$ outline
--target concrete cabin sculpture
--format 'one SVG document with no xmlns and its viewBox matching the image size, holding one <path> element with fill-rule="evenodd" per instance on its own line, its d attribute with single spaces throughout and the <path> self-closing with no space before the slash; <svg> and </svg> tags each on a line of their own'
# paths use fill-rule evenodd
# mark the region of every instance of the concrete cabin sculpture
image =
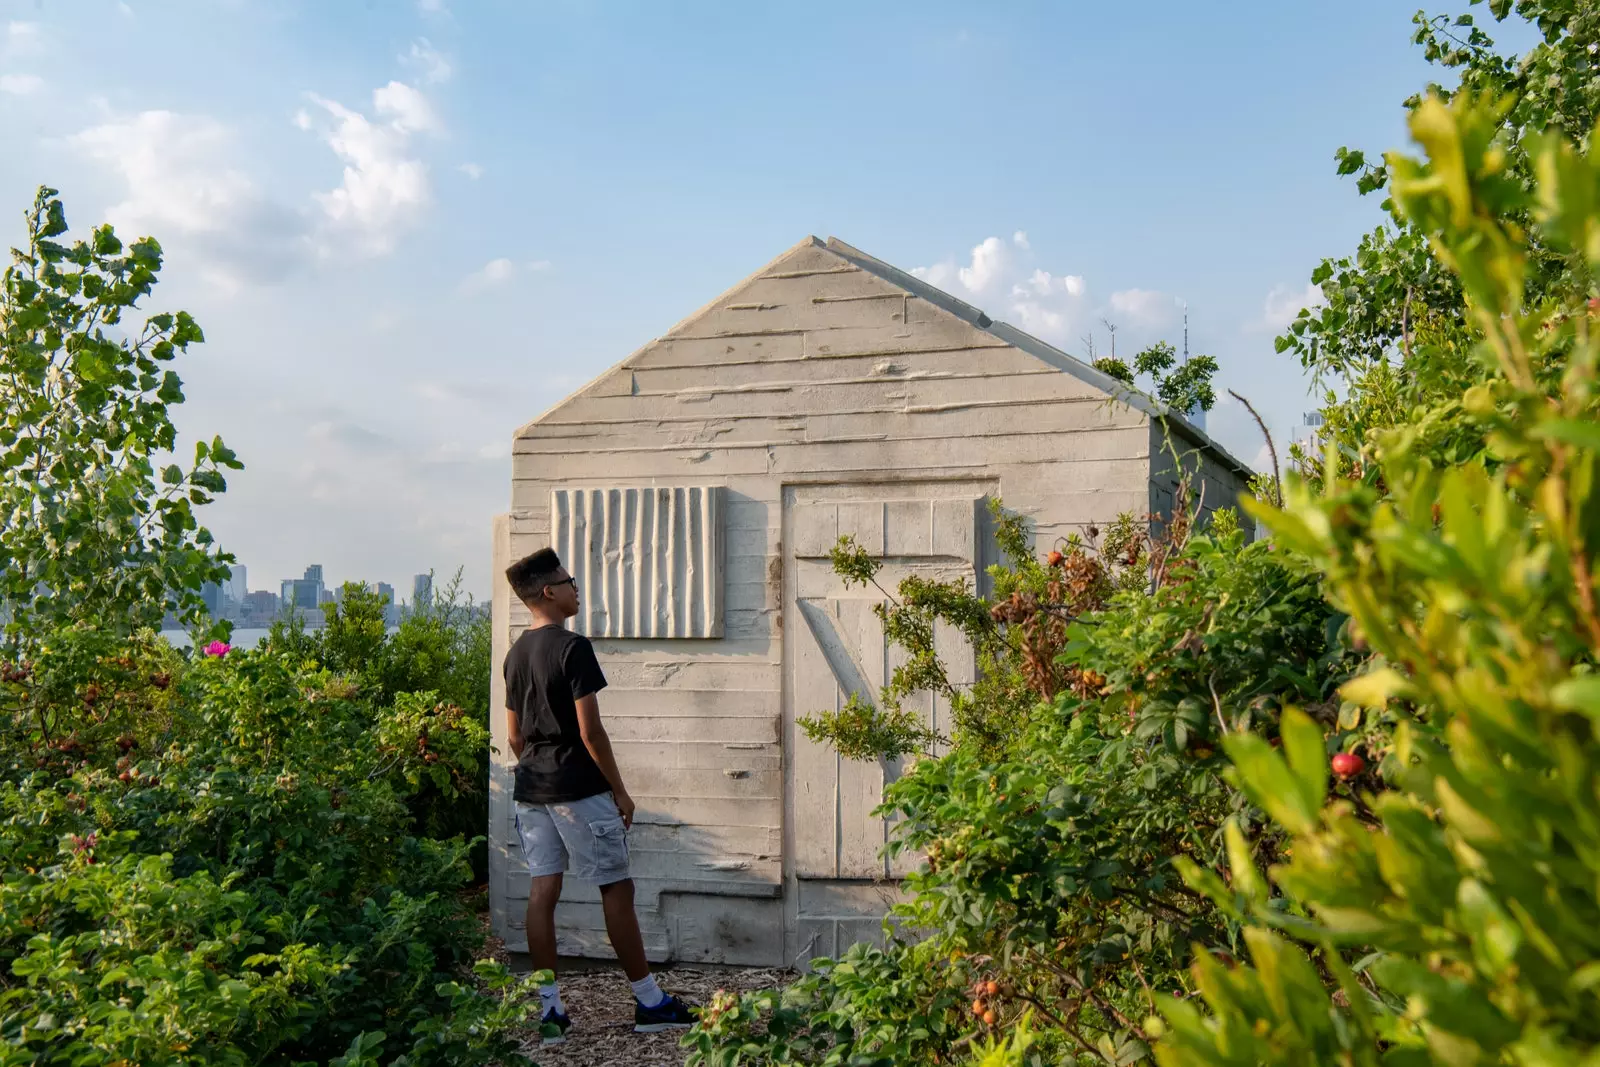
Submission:
<svg viewBox="0 0 1600 1067">
<path fill-rule="evenodd" d="M 1233 505 L 1251 473 L 1200 431 L 1081 361 L 839 241 L 805 240 L 515 433 L 511 511 L 494 522 L 495 575 L 530 550 L 552 544 L 584 590 L 584 610 L 570 625 L 591 637 L 611 683 L 600 699 L 620 764 L 640 809 L 630 839 L 642 926 L 650 958 L 772 966 L 837 953 L 856 940 L 874 939 L 903 868 L 879 858 L 887 827 L 870 816 L 894 767 L 844 761 L 798 732 L 795 719 L 863 691 L 871 697 L 896 664 L 872 612 L 877 590 L 846 589 L 829 567 L 828 552 L 844 533 L 888 560 L 885 585 L 911 572 L 983 583 L 992 556 L 986 498 L 1030 516 L 1039 545 L 1125 512 L 1169 512 L 1178 475 L 1162 446 L 1167 426 L 1207 510 Z M 510 767 L 498 713 L 489 832 L 494 929 L 513 950 L 526 943 L 521 925 L 528 884 L 511 831 Z M 558 910 L 563 954 L 607 955 L 597 895 L 572 885 Z M 497 665 L 527 619 L 501 582 L 493 600 Z M 974 671 L 972 658 L 953 634 L 941 636 L 956 670 Z M 925 713 L 940 727 L 948 710 L 930 697 Z"/>
</svg>

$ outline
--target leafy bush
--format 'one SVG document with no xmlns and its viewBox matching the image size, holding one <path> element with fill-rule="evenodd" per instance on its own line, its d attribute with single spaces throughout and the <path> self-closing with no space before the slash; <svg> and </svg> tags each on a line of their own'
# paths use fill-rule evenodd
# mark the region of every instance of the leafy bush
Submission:
<svg viewBox="0 0 1600 1067">
<path fill-rule="evenodd" d="M 408 804 L 419 828 L 429 836 L 477 838 L 470 857 L 476 882 L 487 880 L 487 843 L 479 836 L 487 824 L 488 746 L 491 664 L 491 627 L 487 615 L 459 595 L 460 573 L 425 602 L 412 607 L 393 634 L 387 631 L 386 602 L 364 583 L 346 583 L 340 601 L 324 606 L 325 626 L 307 631 L 297 619 L 277 622 L 268 634 L 265 647 L 296 662 L 337 674 L 351 686 L 351 698 L 361 701 L 375 714 L 391 713 L 402 705 L 411 709 L 409 728 L 414 734 L 418 760 Z M 430 738 L 471 737 L 458 753 L 428 752 Z M 462 716 L 471 717 L 470 730 L 462 733 Z"/>
<path fill-rule="evenodd" d="M 1319 702 L 1335 718 L 1333 692 L 1354 661 L 1340 634 L 1342 617 L 1321 603 L 1315 574 L 1265 543 L 1249 543 L 1226 511 L 1210 530 L 1189 537 L 1180 521 L 1157 537 L 1130 521 L 1038 560 L 1029 557 L 1019 524 L 1000 523 L 1011 566 L 994 568 L 992 601 L 961 588 L 903 585 L 881 611 L 894 640 L 927 640 L 930 617 L 965 620 L 990 668 L 968 696 L 964 727 L 945 756 L 924 756 L 886 790 L 884 810 L 896 823 L 890 853 L 923 853 L 927 862 L 905 880 L 907 899 L 890 916 L 897 934 L 884 949 L 858 946 L 786 990 L 724 999 L 690 1037 L 691 1063 L 774 1062 L 812 1063 L 951 1062 L 984 1037 L 1031 1021 L 1026 1050 L 1008 1050 L 1016 1063 L 1055 1062 L 1081 1055 L 1125 1064 L 1148 1056 L 1153 993 L 1182 990 L 1195 943 L 1239 951 L 1225 914 L 1179 878 L 1173 862 L 1183 856 L 1220 869 L 1229 817 L 1254 825 L 1257 814 L 1224 780 L 1219 735 L 1246 728 L 1274 731 L 1281 706 Z M 834 559 L 841 572 L 869 579 L 876 564 L 846 545 Z M 841 720 L 818 718 L 812 730 L 863 747 L 872 735 L 848 733 Z M 908 683 L 902 677 L 886 686 L 886 707 Z M 920 678 L 941 678 L 939 665 L 927 662 Z"/>
<path fill-rule="evenodd" d="M 1370 444 L 1384 493 L 1329 466 L 1318 489 L 1291 481 L 1286 510 L 1262 512 L 1279 541 L 1316 564 L 1374 656 L 1372 669 L 1343 688 L 1362 708 L 1399 718 L 1390 743 L 1371 752 L 1374 774 L 1353 763 L 1329 802 L 1327 740 L 1309 718 L 1285 718 L 1285 759 L 1247 735 L 1228 741 L 1240 784 L 1292 838 L 1292 852 L 1263 879 L 1241 833 L 1232 854 L 1232 888 L 1195 867 L 1185 877 L 1242 924 L 1254 966 L 1229 968 L 1202 954 L 1194 976 L 1206 1007 L 1176 998 L 1162 1005 L 1172 1033 L 1157 1054 L 1164 1064 L 1236 1062 L 1571 1063 L 1591 1061 L 1600 1049 L 1600 840 L 1595 778 L 1600 759 L 1600 629 L 1592 572 L 1600 540 L 1600 413 L 1594 270 L 1600 266 L 1600 149 L 1577 150 L 1556 134 L 1525 135 L 1518 148 L 1538 180 L 1530 189 L 1510 170 L 1504 102 L 1461 96 L 1451 106 L 1432 98 L 1416 108 L 1411 126 L 1428 159 L 1388 158 L 1391 189 L 1399 206 L 1458 280 L 1470 315 L 1466 352 L 1480 380 L 1422 413 L 1420 424 L 1459 423 L 1485 444 L 1472 461 L 1441 465 L 1430 434 L 1400 427 L 1375 433 Z M 1529 304 L 1529 278 L 1541 253 L 1561 259 L 1563 281 Z"/>
<path fill-rule="evenodd" d="M 166 476 L 167 494 L 153 491 L 151 458 L 174 443 L 168 408 L 181 399 L 176 380 L 153 369 L 200 335 L 187 316 L 158 316 L 139 342 L 111 342 L 100 335 L 151 288 L 160 259 L 154 241 L 139 242 L 126 259 L 109 228 L 71 249 L 52 243 L 66 228 L 60 205 L 46 189 L 31 214 L 30 249 L 5 279 L 3 360 L 15 386 L 5 393 L 0 498 L 40 500 L 27 531 L 5 526 L 0 600 L 9 621 L 0 666 L 0 1065 L 326 1064 L 482 1064 L 521 1061 L 513 1034 L 538 1008 L 530 981 L 515 983 L 501 966 L 471 959 L 482 931 L 464 895 L 472 846 L 454 824 L 480 831 L 488 741 L 484 628 L 445 607 L 387 638 L 358 594 L 330 632 L 308 645 L 303 634 L 245 653 L 214 639 L 183 655 L 148 628 L 172 604 L 187 605 L 202 637 L 219 633 L 198 612 L 195 590 L 224 560 L 194 521 L 194 509 L 223 487 L 218 469 L 239 464 L 217 441 L 205 447 L 193 472 Z M 63 396 L 81 417 L 81 435 L 51 414 Z"/>
<path fill-rule="evenodd" d="M 2 277 L 4 315 L 0 315 L 0 374 L 8 383 L 0 416 L 0 597 L 8 642 L 13 651 L 25 626 L 87 620 L 124 632 L 158 622 L 169 605 L 196 622 L 204 608 L 197 592 L 204 581 L 225 579 L 231 557 L 215 552 L 210 533 L 196 522 L 195 509 L 226 489 L 224 471 L 242 466 L 220 437 L 196 443 L 193 465 L 156 464 L 177 445 L 169 409 L 183 400 L 181 379 L 167 365 L 204 335 L 187 313 L 153 315 L 137 331 L 123 332 L 123 319 L 153 287 L 162 262 L 160 245 L 148 238 L 125 247 L 108 225 L 70 246 L 58 241 L 68 229 L 63 207 L 52 189 L 41 189 L 27 216 L 28 239 Z"/>
</svg>

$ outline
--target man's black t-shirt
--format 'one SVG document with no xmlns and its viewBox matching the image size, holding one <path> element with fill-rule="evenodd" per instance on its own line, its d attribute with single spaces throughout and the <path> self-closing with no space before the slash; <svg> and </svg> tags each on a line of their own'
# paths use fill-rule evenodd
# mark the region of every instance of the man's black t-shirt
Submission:
<svg viewBox="0 0 1600 1067">
<path fill-rule="evenodd" d="M 558 803 L 582 799 L 612 789 L 582 741 L 576 713 L 576 700 L 602 690 L 607 684 L 588 639 L 554 624 L 524 632 L 512 647 L 504 663 L 507 707 L 518 714 L 524 745 L 515 774 L 514 800 L 526 803 Z"/>
</svg>

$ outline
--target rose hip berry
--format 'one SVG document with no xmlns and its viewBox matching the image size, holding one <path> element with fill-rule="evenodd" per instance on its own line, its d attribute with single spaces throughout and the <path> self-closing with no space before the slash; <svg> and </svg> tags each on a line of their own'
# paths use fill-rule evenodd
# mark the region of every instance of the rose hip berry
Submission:
<svg viewBox="0 0 1600 1067">
<path fill-rule="evenodd" d="M 1342 779 L 1349 779 L 1361 773 L 1365 766 L 1365 762 L 1359 754 L 1347 752 L 1342 752 L 1334 755 L 1330 762 L 1333 773 Z"/>
</svg>

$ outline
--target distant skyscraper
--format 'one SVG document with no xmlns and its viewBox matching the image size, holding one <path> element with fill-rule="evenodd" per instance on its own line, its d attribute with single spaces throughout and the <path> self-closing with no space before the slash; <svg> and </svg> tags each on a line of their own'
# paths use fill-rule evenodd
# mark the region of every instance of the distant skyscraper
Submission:
<svg viewBox="0 0 1600 1067">
<path fill-rule="evenodd" d="M 266 589 L 247 593 L 242 605 L 240 620 L 245 627 L 254 628 L 265 628 L 271 626 L 279 611 L 279 598 Z"/>
<path fill-rule="evenodd" d="M 239 564 L 230 568 L 229 596 L 237 603 L 242 603 L 248 592 L 247 569 L 245 565 Z"/>
<path fill-rule="evenodd" d="M 201 588 L 201 596 L 208 612 L 214 619 L 221 619 L 223 615 L 224 588 L 219 584 L 214 582 L 204 582 Z"/>
<path fill-rule="evenodd" d="M 326 590 L 323 581 L 323 567 L 319 563 L 306 567 L 303 579 L 286 579 L 281 582 L 281 596 L 285 604 L 292 603 L 297 610 L 315 611 L 331 597 Z"/>
<path fill-rule="evenodd" d="M 297 609 L 314 610 L 319 607 L 322 602 L 323 589 L 320 581 L 301 579 L 288 579 L 281 583 L 281 599 L 287 604 L 292 603 Z"/>
<path fill-rule="evenodd" d="M 395 594 L 394 587 L 388 583 L 382 582 L 376 583 L 376 593 L 384 603 L 393 603 Z"/>
<path fill-rule="evenodd" d="M 419 574 L 414 576 L 412 603 L 413 608 L 419 608 L 432 603 L 432 574 L 428 574 Z"/>
</svg>

